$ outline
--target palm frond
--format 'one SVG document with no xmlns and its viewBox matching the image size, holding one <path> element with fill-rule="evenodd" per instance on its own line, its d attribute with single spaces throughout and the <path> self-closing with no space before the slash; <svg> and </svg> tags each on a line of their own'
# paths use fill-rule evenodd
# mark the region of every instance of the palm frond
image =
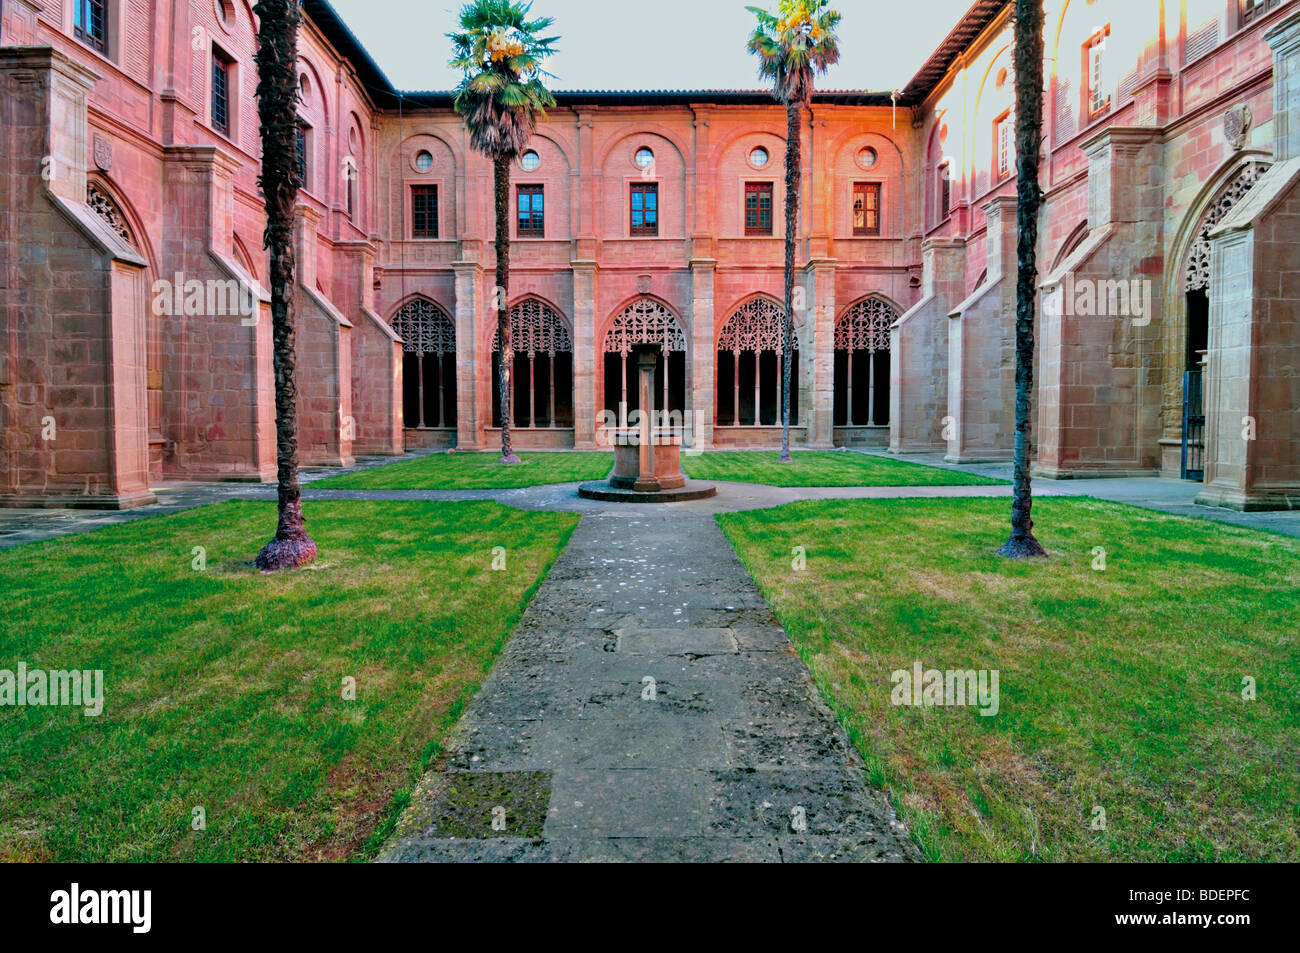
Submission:
<svg viewBox="0 0 1300 953">
<path fill-rule="evenodd" d="M 541 80 L 553 77 L 543 69 L 543 61 L 554 53 L 558 37 L 540 35 L 555 23 L 551 17 L 528 19 L 532 3 L 518 0 L 476 0 L 463 6 L 460 15 L 460 31 L 449 35 L 454 55 L 449 64 L 464 76 L 454 96 L 454 108 L 465 121 L 473 147 L 493 158 L 517 156 L 525 147 L 546 107 L 553 106 L 555 101 Z"/>
</svg>

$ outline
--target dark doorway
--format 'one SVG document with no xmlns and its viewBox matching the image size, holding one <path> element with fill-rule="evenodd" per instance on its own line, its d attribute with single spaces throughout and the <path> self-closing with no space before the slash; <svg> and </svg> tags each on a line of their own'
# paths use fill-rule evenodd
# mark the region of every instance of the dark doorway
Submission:
<svg viewBox="0 0 1300 953">
<path fill-rule="evenodd" d="M 1187 340 L 1183 386 L 1182 479 L 1194 481 L 1204 481 L 1205 435 L 1204 380 L 1203 356 L 1208 347 L 1209 299 L 1205 289 L 1197 289 L 1186 294 Z"/>
</svg>

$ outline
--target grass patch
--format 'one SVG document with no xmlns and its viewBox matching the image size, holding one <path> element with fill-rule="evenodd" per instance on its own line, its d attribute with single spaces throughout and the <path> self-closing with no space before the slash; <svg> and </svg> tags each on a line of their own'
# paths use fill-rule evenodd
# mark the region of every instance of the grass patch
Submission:
<svg viewBox="0 0 1300 953">
<path fill-rule="evenodd" d="M 315 481 L 307 485 L 312 489 L 403 490 L 440 490 L 511 489 L 545 485 L 603 480 L 613 468 L 613 454 L 609 452 L 542 452 L 517 454 L 523 462 L 515 465 L 501 465 L 499 453 L 465 453 L 439 453 Z"/>
<path fill-rule="evenodd" d="M 0 588 L 7 594 L 0 669 L 103 669 L 105 707 L 97 719 L 72 708 L 0 708 L 0 860 L 146 861 L 319 860 L 365 856 L 392 826 L 398 812 L 578 522 L 572 514 L 524 513 L 492 503 L 306 503 L 308 526 L 322 553 L 316 566 L 297 573 L 263 577 L 250 562 L 274 527 L 274 508 L 265 503 L 232 502 L 0 552 Z M 507 571 L 492 571 L 492 548 L 507 547 Z M 195 806 L 206 811 L 207 831 L 190 829 Z M 342 699 L 343 678 L 356 679 L 356 701 Z M 193 569 L 194 546 L 206 550 L 206 571 Z"/>
<path fill-rule="evenodd" d="M 1035 501 L 1036 534 L 1053 555 L 1049 560 L 1010 563 L 993 554 L 1008 535 L 1009 501 L 953 500 L 812 502 L 718 518 L 864 756 L 874 783 L 888 788 L 927 856 L 944 860 L 1159 861 L 1300 860 L 1300 540 L 1085 499 Z M 983 718 L 975 708 L 893 707 L 890 674 L 918 660 L 927 668 L 1000 670 L 1000 713 Z M 791 549 L 807 546 L 807 571 L 791 572 Z M 1243 678 L 1254 678 L 1259 699 L 1243 700 Z M 1094 570 L 1094 547 L 1106 550 L 1106 570 Z M 1093 830 L 1096 807 L 1105 809 L 1106 828 Z"/>
<path fill-rule="evenodd" d="M 782 487 L 907 486 L 969 486 L 1002 485 L 1002 481 L 951 470 L 853 452 L 819 451 L 793 451 L 791 463 L 781 463 L 778 451 L 721 451 L 692 456 L 683 455 L 683 468 L 688 476 L 696 480 L 741 482 Z"/>
</svg>

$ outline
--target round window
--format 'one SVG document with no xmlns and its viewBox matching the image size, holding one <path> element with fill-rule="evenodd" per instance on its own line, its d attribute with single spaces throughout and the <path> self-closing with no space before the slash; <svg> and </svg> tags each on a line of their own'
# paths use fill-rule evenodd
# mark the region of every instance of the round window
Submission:
<svg viewBox="0 0 1300 953">
<path fill-rule="evenodd" d="M 234 9 L 231 0 L 216 0 L 215 7 L 220 21 L 223 26 L 230 26 L 234 17 Z"/>
<path fill-rule="evenodd" d="M 649 148 L 643 147 L 636 152 L 635 159 L 636 165 L 644 170 L 654 165 L 654 153 Z"/>
<path fill-rule="evenodd" d="M 432 154 L 426 150 L 421 150 L 415 157 L 415 168 L 420 172 L 427 172 L 432 169 L 434 162 Z"/>
<path fill-rule="evenodd" d="M 306 73 L 301 74 L 299 83 L 301 99 L 305 102 L 310 101 L 312 89 L 311 81 Z"/>
<path fill-rule="evenodd" d="M 524 153 L 521 158 L 521 165 L 527 171 L 531 172 L 537 169 L 540 165 L 540 157 L 535 151 L 529 150 Z"/>
<path fill-rule="evenodd" d="M 865 147 L 858 152 L 857 157 L 858 164 L 865 169 L 871 168 L 878 162 L 878 153 L 873 148 Z"/>
<path fill-rule="evenodd" d="M 751 164 L 756 168 L 762 168 L 766 166 L 770 160 L 770 155 L 767 149 L 760 147 L 756 147 L 751 151 L 749 156 Z"/>
</svg>

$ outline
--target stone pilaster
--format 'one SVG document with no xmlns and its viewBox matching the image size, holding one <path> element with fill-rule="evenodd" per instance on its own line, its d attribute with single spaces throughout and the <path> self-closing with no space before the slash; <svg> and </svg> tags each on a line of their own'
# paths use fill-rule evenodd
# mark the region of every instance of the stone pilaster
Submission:
<svg viewBox="0 0 1300 953">
<path fill-rule="evenodd" d="M 691 419 L 686 422 L 692 431 L 691 450 L 711 449 L 713 442 L 713 431 L 716 412 L 715 281 L 716 259 L 692 259 L 691 264 L 691 283 L 692 291 L 690 320 L 693 336 L 692 348 L 694 365 L 694 381 Z"/>
<path fill-rule="evenodd" d="M 834 447 L 834 338 L 837 307 L 835 288 L 835 259 L 813 258 L 806 266 L 802 275 L 809 318 L 800 329 L 801 387 L 800 399 L 801 421 L 807 429 L 809 448 L 829 449 Z"/>
<path fill-rule="evenodd" d="M 1300 13 L 1281 22 L 1266 33 L 1266 39 L 1272 49 L 1274 57 L 1274 125 L 1275 132 L 1274 155 L 1278 163 L 1300 155 Z"/>
<path fill-rule="evenodd" d="M 597 267 L 593 260 L 572 261 L 573 279 L 573 320 L 574 334 L 573 383 L 575 426 L 574 440 L 576 450 L 597 450 L 597 417 L 599 409 L 596 405 L 596 376 L 603 370 L 602 355 L 596 353 L 595 327 L 596 319 L 595 311 Z"/>
<path fill-rule="evenodd" d="M 490 332 L 486 330 L 478 315 L 490 305 L 490 296 L 485 301 L 484 270 L 478 261 L 459 261 L 452 264 L 455 275 L 455 319 L 457 352 L 457 420 L 458 424 L 457 447 L 462 450 L 481 450 L 486 448 L 485 432 L 491 421 L 491 390 L 490 373 L 479 374 L 480 365 L 490 367 L 491 343 Z"/>
</svg>

